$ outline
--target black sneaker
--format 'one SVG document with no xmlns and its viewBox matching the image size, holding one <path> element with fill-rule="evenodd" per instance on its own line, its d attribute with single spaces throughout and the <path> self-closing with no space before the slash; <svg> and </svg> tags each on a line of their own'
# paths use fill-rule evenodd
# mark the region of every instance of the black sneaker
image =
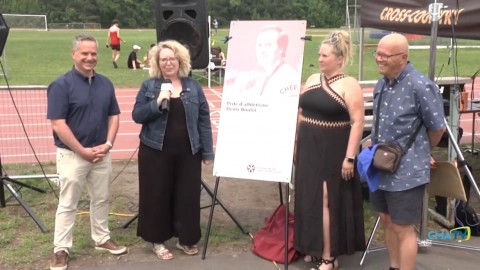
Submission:
<svg viewBox="0 0 480 270">
<path fill-rule="evenodd" d="M 96 250 L 104 251 L 108 251 L 109 252 L 112 254 L 117 255 L 123 254 L 127 252 L 127 248 L 125 246 L 121 246 L 114 242 L 114 241 L 110 239 L 101 245 L 95 247 Z"/>
<path fill-rule="evenodd" d="M 116 62 L 114 60 L 113 63 L 114 68 L 118 68 L 118 66 Z"/>
<path fill-rule="evenodd" d="M 68 261 L 69 254 L 65 251 L 61 250 L 63 251 L 59 251 L 54 254 L 54 258 L 50 266 L 50 270 L 65 270 L 67 269 Z"/>
</svg>

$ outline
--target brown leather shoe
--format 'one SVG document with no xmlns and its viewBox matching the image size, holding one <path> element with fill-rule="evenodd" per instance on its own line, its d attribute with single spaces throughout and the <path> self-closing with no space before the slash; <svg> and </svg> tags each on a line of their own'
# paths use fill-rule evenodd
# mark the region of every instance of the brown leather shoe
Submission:
<svg viewBox="0 0 480 270">
<path fill-rule="evenodd" d="M 66 270 L 68 265 L 68 259 L 69 255 L 66 251 L 60 250 L 62 251 L 59 251 L 54 254 L 54 258 L 50 266 L 50 270 Z"/>
<path fill-rule="evenodd" d="M 96 250 L 105 251 L 107 251 L 111 253 L 111 254 L 118 255 L 123 254 L 127 252 L 127 247 L 118 245 L 118 244 L 113 241 L 114 240 L 109 239 L 104 243 L 95 247 Z"/>
</svg>

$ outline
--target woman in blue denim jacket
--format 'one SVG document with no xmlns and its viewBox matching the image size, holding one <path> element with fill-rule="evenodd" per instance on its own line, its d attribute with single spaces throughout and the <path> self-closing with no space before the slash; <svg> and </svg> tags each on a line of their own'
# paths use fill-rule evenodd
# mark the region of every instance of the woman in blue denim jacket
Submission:
<svg viewBox="0 0 480 270">
<path fill-rule="evenodd" d="M 191 68 L 189 50 L 176 41 L 168 40 L 159 43 L 150 49 L 150 78 L 144 81 L 137 95 L 132 115 L 135 122 L 142 125 L 138 158 L 139 186 L 139 207 L 137 235 L 153 244 L 153 250 L 159 259 L 166 260 L 173 259 L 173 255 L 165 245 L 165 241 L 178 236 L 177 248 L 189 255 L 198 254 L 197 242 L 201 239 L 200 217 L 201 163 L 210 164 L 214 158 L 212 132 L 210 119 L 209 106 L 201 86 L 196 80 L 188 76 Z"/>
</svg>

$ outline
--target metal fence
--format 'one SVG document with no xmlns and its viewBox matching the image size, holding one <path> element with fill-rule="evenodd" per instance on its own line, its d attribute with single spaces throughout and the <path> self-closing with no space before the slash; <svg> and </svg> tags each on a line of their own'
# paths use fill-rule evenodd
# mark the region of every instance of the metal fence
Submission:
<svg viewBox="0 0 480 270">
<path fill-rule="evenodd" d="M 26 86 L 18 87 L 12 86 L 10 90 L 4 88 L 0 88 L 0 127 L 1 131 L 0 140 L 0 155 L 4 164 L 9 163 L 36 163 L 36 155 L 41 162 L 51 161 L 55 161 L 55 148 L 53 143 L 51 125 L 46 117 L 47 103 L 46 86 Z"/>
<path fill-rule="evenodd" d="M 49 23 L 48 25 L 49 29 L 101 29 L 101 24 L 99 23 Z"/>
</svg>

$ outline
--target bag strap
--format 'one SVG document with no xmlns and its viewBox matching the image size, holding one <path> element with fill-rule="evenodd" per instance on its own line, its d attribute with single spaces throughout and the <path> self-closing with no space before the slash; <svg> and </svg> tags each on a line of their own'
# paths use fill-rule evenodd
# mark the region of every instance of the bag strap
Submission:
<svg viewBox="0 0 480 270">
<path fill-rule="evenodd" d="M 423 125 L 422 124 L 422 120 L 419 118 L 418 124 L 413 134 L 411 134 L 409 139 L 407 143 L 403 152 L 406 153 L 406 152 L 412 145 L 416 137 Z"/>
<path fill-rule="evenodd" d="M 375 139 L 378 141 L 375 143 L 378 143 L 379 123 L 379 118 L 380 106 L 385 85 L 385 83 L 384 83 L 379 94 L 379 96 L 377 104 L 377 108 L 375 118 L 375 130 L 377 134 L 377 136 Z M 419 118 L 418 124 L 414 132 L 409 136 L 409 140 L 407 142 L 405 146 L 405 149 L 403 149 L 403 153 L 406 153 L 408 150 L 412 145 L 422 126 L 422 120 Z"/>
<path fill-rule="evenodd" d="M 382 98 L 385 85 L 385 83 L 384 83 L 380 91 L 379 96 L 377 103 L 377 108 L 375 116 L 375 123 L 374 127 L 377 134 L 376 134 L 377 136 L 375 138 L 375 143 L 378 143 L 379 125 L 379 120 L 380 106 Z"/>
</svg>

